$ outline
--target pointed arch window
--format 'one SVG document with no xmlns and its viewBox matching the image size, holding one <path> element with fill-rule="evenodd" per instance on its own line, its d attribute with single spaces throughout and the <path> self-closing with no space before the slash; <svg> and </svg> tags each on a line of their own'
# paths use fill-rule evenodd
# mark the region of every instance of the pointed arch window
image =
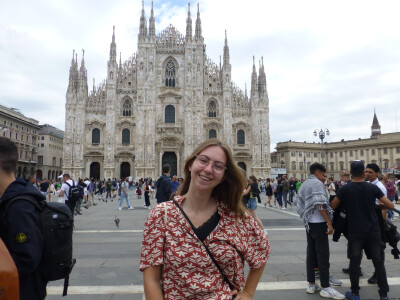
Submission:
<svg viewBox="0 0 400 300">
<path fill-rule="evenodd" d="M 100 130 L 98 128 L 94 128 L 92 131 L 92 144 L 99 144 L 100 142 Z"/>
<path fill-rule="evenodd" d="M 246 144 L 245 143 L 245 132 L 242 130 L 238 130 L 237 135 L 237 144 L 242 145 Z"/>
<path fill-rule="evenodd" d="M 130 99 L 125 99 L 123 103 L 122 116 L 131 116 L 132 111 L 131 108 L 131 103 Z"/>
<path fill-rule="evenodd" d="M 122 144 L 130 144 L 130 130 L 125 128 L 125 129 L 122 130 Z"/>
<path fill-rule="evenodd" d="M 169 60 L 166 66 L 165 81 L 165 86 L 171 87 L 175 87 L 175 65 L 172 60 Z"/>
<path fill-rule="evenodd" d="M 212 129 L 210 130 L 209 131 L 209 136 L 210 140 L 212 138 L 217 138 L 217 134 L 216 130 Z"/>
<path fill-rule="evenodd" d="M 208 107 L 208 117 L 216 117 L 216 105 L 215 101 L 210 101 Z"/>
<path fill-rule="evenodd" d="M 165 123 L 175 123 L 175 107 L 172 105 L 167 105 L 165 108 Z"/>
</svg>

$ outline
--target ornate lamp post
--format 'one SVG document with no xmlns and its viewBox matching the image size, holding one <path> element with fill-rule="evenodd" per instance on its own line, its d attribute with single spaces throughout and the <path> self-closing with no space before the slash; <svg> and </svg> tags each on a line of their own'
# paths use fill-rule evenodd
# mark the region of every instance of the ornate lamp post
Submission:
<svg viewBox="0 0 400 300">
<path fill-rule="evenodd" d="M 329 136 L 330 133 L 328 129 L 323 130 L 322 128 L 318 133 L 318 129 L 315 129 L 314 132 L 314 136 L 318 136 L 321 141 L 322 149 L 321 156 L 322 160 L 322 164 L 324 164 L 324 154 L 323 145 L 323 141 L 325 137 L 325 136 Z"/>
</svg>

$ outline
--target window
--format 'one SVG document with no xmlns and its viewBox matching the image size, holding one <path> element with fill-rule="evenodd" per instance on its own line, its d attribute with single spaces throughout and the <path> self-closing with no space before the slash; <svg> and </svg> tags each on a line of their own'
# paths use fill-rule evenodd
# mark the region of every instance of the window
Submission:
<svg viewBox="0 0 400 300">
<path fill-rule="evenodd" d="M 396 153 L 399 154 L 400 152 L 400 147 L 396 147 Z"/>
<path fill-rule="evenodd" d="M 318 156 L 318 152 L 314 152 L 314 158 L 317 158 Z"/>
<path fill-rule="evenodd" d="M 331 171 L 334 171 L 334 163 L 332 162 L 331 161 L 330 166 Z"/>
<path fill-rule="evenodd" d="M 291 157 L 295 157 L 295 152 L 293 150 L 291 153 Z"/>
<path fill-rule="evenodd" d="M 175 123 L 175 107 L 172 105 L 167 105 L 165 108 L 165 123 Z"/>
<path fill-rule="evenodd" d="M 41 136 L 41 140 L 44 140 L 44 136 Z"/>
<path fill-rule="evenodd" d="M 306 152 L 307 159 L 308 158 L 310 158 L 311 154 L 311 152 Z"/>
<path fill-rule="evenodd" d="M 122 130 L 122 144 L 130 144 L 130 130 L 125 128 L 125 129 Z"/>
<path fill-rule="evenodd" d="M 131 103 L 130 99 L 125 99 L 123 103 L 122 117 L 123 116 L 131 116 Z"/>
<path fill-rule="evenodd" d="M 165 81 L 165 86 L 171 87 L 175 87 L 175 65 L 171 59 L 167 64 L 166 66 Z"/>
<path fill-rule="evenodd" d="M 352 157 L 353 155 L 353 151 L 351 149 L 349 152 L 349 156 Z"/>
<path fill-rule="evenodd" d="M 361 149 L 360 152 L 360 156 L 364 156 L 364 150 Z"/>
<path fill-rule="evenodd" d="M 237 135 L 237 144 L 242 145 L 246 144 L 245 143 L 245 132 L 242 130 L 238 130 Z"/>
<path fill-rule="evenodd" d="M 389 161 L 388 160 L 384 160 L 384 168 L 389 168 Z"/>
<path fill-rule="evenodd" d="M 38 161 L 38 165 L 43 165 L 43 156 L 37 156 Z"/>
<path fill-rule="evenodd" d="M 302 157 L 302 151 L 299 151 L 299 157 Z"/>
<path fill-rule="evenodd" d="M 344 169 L 344 162 L 340 162 L 339 165 L 340 163 L 340 170 L 343 171 Z"/>
<path fill-rule="evenodd" d="M 208 107 L 208 117 L 216 117 L 216 105 L 215 101 L 210 101 Z"/>
<path fill-rule="evenodd" d="M 303 162 L 300 162 L 299 165 L 299 170 L 303 170 Z"/>
<path fill-rule="evenodd" d="M 284 157 L 284 152 L 281 152 L 281 157 Z"/>
<path fill-rule="evenodd" d="M 291 168 L 292 170 L 296 170 L 296 162 L 292 162 L 291 164 Z"/>
<path fill-rule="evenodd" d="M 41 147 L 44 147 L 44 144 L 41 144 Z"/>
<path fill-rule="evenodd" d="M 387 148 L 383 148 L 383 153 L 386 154 L 388 153 Z"/>
<path fill-rule="evenodd" d="M 333 158 L 333 152 L 330 152 L 330 158 Z"/>
<path fill-rule="evenodd" d="M 340 150 L 339 155 L 342 159 L 343 155 L 343 152 L 341 151 Z"/>
<path fill-rule="evenodd" d="M 375 155 L 375 149 L 371 149 L 371 155 Z"/>
<path fill-rule="evenodd" d="M 92 130 L 92 144 L 99 144 L 100 142 L 100 130 L 97 128 L 96 128 Z"/>
<path fill-rule="evenodd" d="M 56 166 L 56 157 L 53 157 L 52 160 L 52 166 Z"/>
<path fill-rule="evenodd" d="M 209 131 L 209 138 L 211 139 L 212 138 L 216 138 L 217 136 L 216 130 L 212 129 Z"/>
</svg>

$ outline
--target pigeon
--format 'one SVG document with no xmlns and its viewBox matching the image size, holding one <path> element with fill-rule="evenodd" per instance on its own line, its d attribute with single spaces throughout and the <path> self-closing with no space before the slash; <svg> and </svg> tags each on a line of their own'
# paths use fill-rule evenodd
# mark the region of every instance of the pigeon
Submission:
<svg viewBox="0 0 400 300">
<path fill-rule="evenodd" d="M 115 214 L 115 218 L 114 221 L 117 228 L 118 230 L 119 228 L 119 226 L 120 220 Z"/>
</svg>

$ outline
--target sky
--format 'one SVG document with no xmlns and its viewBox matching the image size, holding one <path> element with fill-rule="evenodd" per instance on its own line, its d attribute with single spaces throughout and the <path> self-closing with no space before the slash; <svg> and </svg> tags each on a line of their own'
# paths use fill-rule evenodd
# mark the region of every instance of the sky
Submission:
<svg viewBox="0 0 400 300">
<path fill-rule="evenodd" d="M 400 1 L 363 1 L 259 0 L 234 1 L 230 0 L 200 0 L 199 5 L 207 55 L 217 64 L 222 54 L 226 29 L 230 51 L 233 82 L 244 90 L 246 83 L 249 90 L 254 54 L 258 72 L 258 62 L 263 57 L 267 80 L 267 90 L 269 94 L 271 151 L 275 149 L 276 143 L 290 140 L 301 142 L 318 142 L 319 138 L 312 135 L 315 129 L 329 129 L 331 134 L 324 141 L 331 142 L 369 137 L 375 108 L 383 133 L 399 131 L 400 124 L 400 20 L 398 16 Z M 137 51 L 137 39 L 142 0 L 99 1 L 91 0 L 18 0 L 12 1 L 0 0 L 0 104 L 18 109 L 25 115 L 64 130 L 65 101 L 72 51 L 77 50 L 79 64 L 84 48 L 89 90 L 93 85 L 93 78 L 97 84 L 106 78 L 108 58 L 113 27 L 115 25 L 117 53 L 121 52 L 123 62 Z M 155 0 L 154 7 L 157 34 L 171 24 L 185 34 L 188 1 L 171 1 Z M 190 2 L 193 22 L 193 33 L 197 9 L 197 2 Z M 150 17 L 151 1 L 147 0 L 145 4 L 146 19 Z"/>
</svg>

